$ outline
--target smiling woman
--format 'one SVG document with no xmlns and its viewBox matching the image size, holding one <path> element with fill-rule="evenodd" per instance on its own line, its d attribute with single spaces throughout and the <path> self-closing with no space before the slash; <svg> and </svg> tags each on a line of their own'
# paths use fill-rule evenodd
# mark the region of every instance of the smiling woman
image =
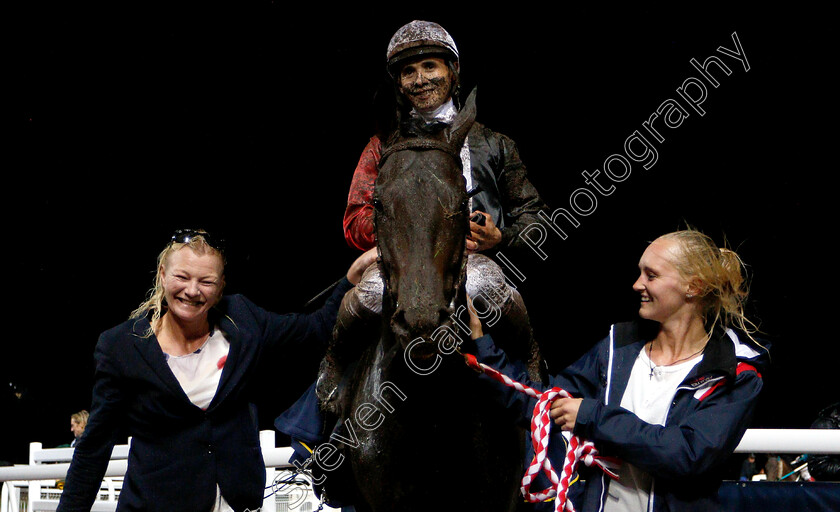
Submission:
<svg viewBox="0 0 840 512">
<path fill-rule="evenodd" d="M 614 324 L 606 337 L 576 362 L 549 378 L 550 386 L 564 390 L 573 397 L 553 400 L 549 414 L 559 428 L 593 442 L 601 455 L 622 459 L 617 481 L 593 477 L 585 482 L 580 510 L 630 511 L 661 510 L 717 510 L 717 491 L 721 481 L 721 469 L 749 426 L 763 384 L 760 371 L 769 363 L 768 350 L 754 339 L 742 306 L 747 296 L 742 273 L 743 263 L 733 251 L 719 248 L 708 236 L 691 229 L 665 234 L 650 243 L 639 260 L 639 277 L 633 285 L 641 300 L 638 321 Z M 481 336 L 481 326 L 474 317 L 471 326 L 478 350 L 478 360 L 521 382 L 528 378 L 514 371 L 503 353 L 496 348 L 490 336 Z M 504 389 L 503 400 L 528 418 L 534 405 Z M 562 446 L 560 435 L 552 431 L 552 446 Z"/>
<path fill-rule="evenodd" d="M 179 230 L 172 238 L 171 242 L 161 253 L 158 258 L 159 265 L 157 278 L 149 299 L 132 314 L 132 318 L 140 318 L 151 310 L 153 320 L 150 324 L 149 334 L 154 332 L 164 353 L 176 356 L 190 354 L 210 337 L 209 311 L 221 300 L 224 284 L 224 257 L 221 245 L 205 231 Z"/>
<path fill-rule="evenodd" d="M 222 245 L 204 230 L 178 230 L 158 257 L 155 284 L 146 299 L 125 322 L 101 334 L 94 353 L 96 369 L 89 423 L 75 448 L 58 511 L 90 511 L 118 436 L 132 436 L 128 467 L 117 510 L 145 511 L 162 510 L 200 510 L 218 512 L 261 508 L 266 472 L 260 451 L 251 384 L 268 352 L 282 358 L 297 346 L 314 344 L 326 347 L 342 296 L 359 281 L 362 273 L 375 259 L 376 251 L 367 251 L 352 264 L 345 278 L 339 282 L 322 308 L 310 314 L 277 314 L 263 310 L 241 295 L 223 296 L 225 260 Z"/>
</svg>

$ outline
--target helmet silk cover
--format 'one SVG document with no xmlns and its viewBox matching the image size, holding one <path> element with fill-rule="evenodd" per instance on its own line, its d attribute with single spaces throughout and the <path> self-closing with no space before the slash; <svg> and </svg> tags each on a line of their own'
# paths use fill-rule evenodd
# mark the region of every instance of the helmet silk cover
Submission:
<svg viewBox="0 0 840 512">
<path fill-rule="evenodd" d="M 389 42 L 386 55 L 388 68 L 392 69 L 398 63 L 408 58 L 425 55 L 443 55 L 453 60 L 457 63 L 459 59 L 459 54 L 454 41 L 447 31 L 437 23 L 415 20 L 398 29 Z"/>
</svg>

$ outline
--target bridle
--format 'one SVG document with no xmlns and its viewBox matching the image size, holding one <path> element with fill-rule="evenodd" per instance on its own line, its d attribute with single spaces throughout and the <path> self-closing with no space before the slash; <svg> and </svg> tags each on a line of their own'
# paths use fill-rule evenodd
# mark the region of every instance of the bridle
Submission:
<svg viewBox="0 0 840 512">
<path fill-rule="evenodd" d="M 395 153 L 403 151 L 418 151 L 439 150 L 450 156 L 457 164 L 459 169 L 463 168 L 460 152 L 461 147 L 446 141 L 432 139 L 412 137 L 390 144 L 382 150 L 378 165 L 378 172 L 382 169 L 383 165 L 388 158 Z M 389 265 L 383 258 L 378 236 L 379 230 L 376 213 L 374 219 L 374 232 L 376 239 L 377 258 L 384 287 L 383 298 L 388 297 L 393 300 L 392 289 L 390 282 L 391 274 Z M 464 253 L 460 259 L 459 278 L 455 280 L 454 291 L 450 306 L 454 309 L 454 303 L 458 295 L 458 291 L 465 279 L 467 257 Z M 476 192 L 467 192 L 467 197 Z M 398 306 L 394 299 L 394 307 Z"/>
</svg>

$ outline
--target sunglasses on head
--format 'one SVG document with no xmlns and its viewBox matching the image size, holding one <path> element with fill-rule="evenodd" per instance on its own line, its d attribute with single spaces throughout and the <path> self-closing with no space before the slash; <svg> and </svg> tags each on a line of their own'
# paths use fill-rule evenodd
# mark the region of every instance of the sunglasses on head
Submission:
<svg viewBox="0 0 840 512">
<path fill-rule="evenodd" d="M 200 237 L 211 247 L 223 254 L 225 248 L 224 244 L 224 240 L 217 239 L 204 230 L 182 229 L 177 229 L 171 237 L 171 243 L 179 243 L 188 244 L 194 237 Z"/>
</svg>

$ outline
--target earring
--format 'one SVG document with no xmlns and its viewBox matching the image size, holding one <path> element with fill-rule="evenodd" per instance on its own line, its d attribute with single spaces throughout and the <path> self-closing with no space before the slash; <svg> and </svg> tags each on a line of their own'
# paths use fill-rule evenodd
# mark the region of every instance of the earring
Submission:
<svg viewBox="0 0 840 512">
<path fill-rule="evenodd" d="M 693 298 L 694 296 L 694 294 L 688 293 L 686 293 L 686 298 L 689 299 Z"/>
</svg>

